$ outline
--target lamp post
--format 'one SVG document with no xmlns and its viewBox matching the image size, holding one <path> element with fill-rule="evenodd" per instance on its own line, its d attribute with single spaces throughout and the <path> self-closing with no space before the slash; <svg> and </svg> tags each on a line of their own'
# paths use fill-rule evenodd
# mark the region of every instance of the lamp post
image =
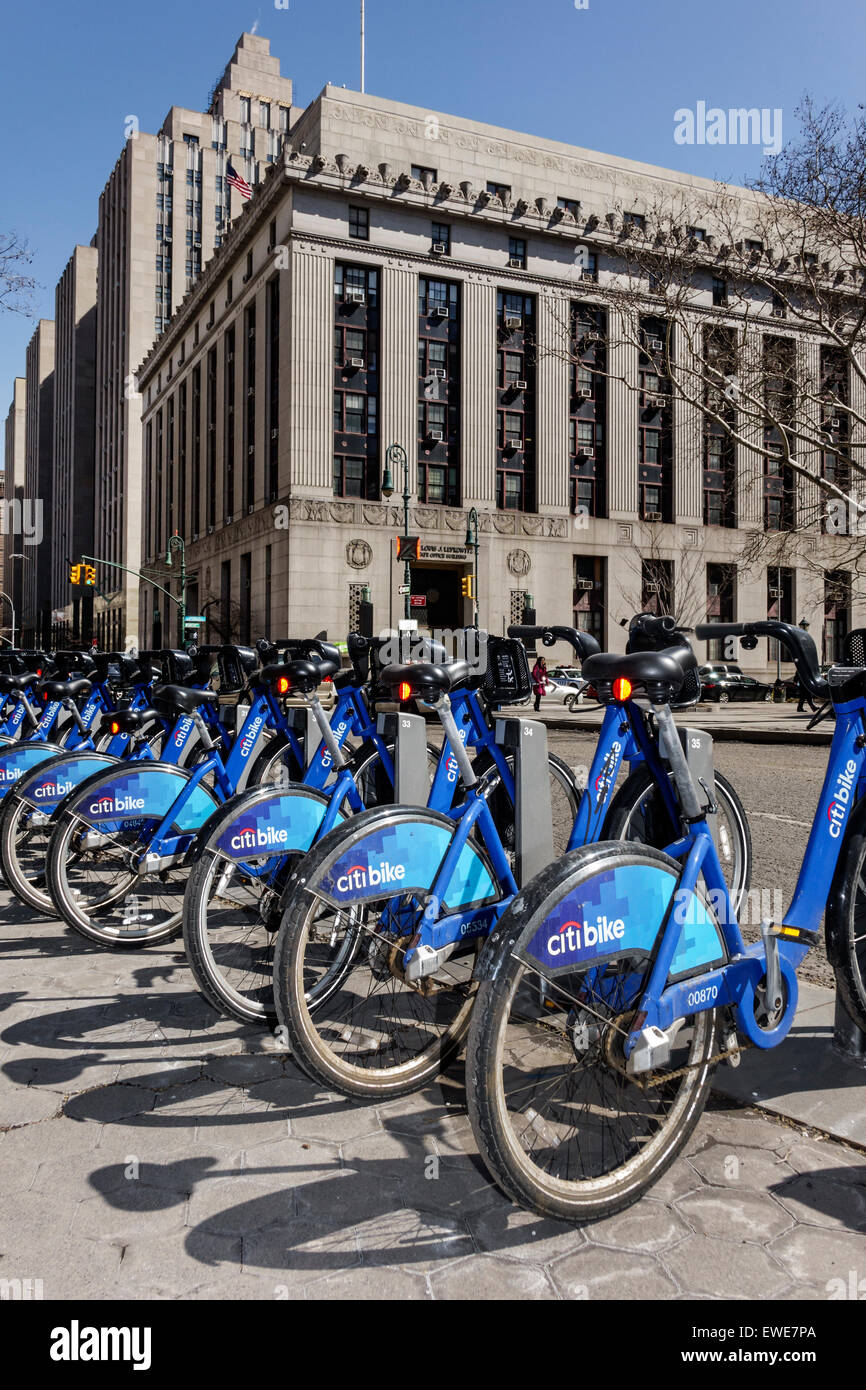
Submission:
<svg viewBox="0 0 866 1390">
<path fill-rule="evenodd" d="M 466 545 L 474 548 L 473 601 L 473 624 L 477 631 L 479 624 L 478 572 L 479 538 L 479 517 L 476 509 L 473 505 L 468 512 L 467 527 L 465 541 Z"/>
<path fill-rule="evenodd" d="M 178 550 L 180 557 L 180 599 L 179 608 L 180 630 L 180 642 L 182 646 L 186 635 L 186 584 L 185 541 L 176 530 L 169 539 L 166 554 L 166 567 L 173 568 L 172 550 Z"/>
<path fill-rule="evenodd" d="M 409 466 L 406 451 L 399 445 L 395 443 L 389 446 L 386 452 L 386 463 L 381 488 L 382 496 L 389 500 L 395 490 L 392 469 L 402 468 L 403 481 L 404 536 L 408 541 L 409 531 Z M 404 617 L 408 620 L 410 616 L 411 567 L 407 558 L 404 563 Z"/>
</svg>

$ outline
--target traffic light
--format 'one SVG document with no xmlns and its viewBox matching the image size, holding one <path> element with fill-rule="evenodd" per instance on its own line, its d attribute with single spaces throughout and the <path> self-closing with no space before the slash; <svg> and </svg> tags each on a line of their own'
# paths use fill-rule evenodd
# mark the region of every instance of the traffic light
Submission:
<svg viewBox="0 0 866 1390">
<path fill-rule="evenodd" d="M 88 586 L 95 586 L 96 582 L 96 571 L 94 566 L 90 565 L 83 566 L 85 574 L 84 583 Z"/>
<path fill-rule="evenodd" d="M 73 585 L 80 585 L 82 581 L 82 570 L 84 567 L 80 564 L 70 564 L 69 571 L 69 582 Z"/>
<path fill-rule="evenodd" d="M 397 536 L 397 561 L 406 563 L 420 560 L 420 537 L 414 536 Z"/>
<path fill-rule="evenodd" d="M 471 575 L 464 575 L 461 579 L 461 591 L 464 598 L 474 599 L 475 595 L 474 584 L 474 577 Z"/>
</svg>

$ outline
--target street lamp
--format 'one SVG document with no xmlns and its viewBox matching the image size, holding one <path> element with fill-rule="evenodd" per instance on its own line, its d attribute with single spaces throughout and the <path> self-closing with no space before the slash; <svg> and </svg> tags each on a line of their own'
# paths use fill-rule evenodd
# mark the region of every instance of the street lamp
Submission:
<svg viewBox="0 0 866 1390">
<path fill-rule="evenodd" d="M 474 614 L 473 624 L 477 631 L 479 624 L 478 574 L 479 536 L 479 517 L 476 509 L 473 505 L 468 512 L 465 546 L 474 548 L 473 614 Z"/>
<path fill-rule="evenodd" d="M 169 539 L 166 554 L 166 567 L 173 568 L 172 550 L 179 550 L 180 560 L 180 602 L 179 607 L 180 629 L 180 642 L 182 646 L 186 635 L 186 582 L 185 541 L 176 530 Z"/>
<path fill-rule="evenodd" d="M 381 489 L 382 496 L 389 500 L 395 490 L 392 468 L 402 468 L 403 481 L 404 536 L 408 542 L 409 530 L 409 466 L 406 451 L 399 445 L 395 443 L 389 446 L 386 452 L 386 460 Z M 404 563 L 404 617 L 408 620 L 410 615 L 411 568 L 407 558 Z"/>
</svg>

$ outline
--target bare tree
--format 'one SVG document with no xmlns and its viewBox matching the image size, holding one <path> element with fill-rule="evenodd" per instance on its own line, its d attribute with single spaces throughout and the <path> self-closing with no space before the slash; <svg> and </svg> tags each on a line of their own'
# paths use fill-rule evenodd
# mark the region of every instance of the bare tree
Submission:
<svg viewBox="0 0 866 1390">
<path fill-rule="evenodd" d="M 0 232 L 0 310 L 28 315 L 32 311 L 33 295 L 37 287 L 37 280 L 23 269 L 32 263 L 33 254 L 27 243 L 14 232 Z"/>
</svg>

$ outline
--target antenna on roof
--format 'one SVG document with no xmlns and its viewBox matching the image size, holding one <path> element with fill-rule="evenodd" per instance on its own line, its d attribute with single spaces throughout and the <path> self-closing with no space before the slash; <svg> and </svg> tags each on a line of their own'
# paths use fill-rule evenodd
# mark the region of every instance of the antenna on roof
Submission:
<svg viewBox="0 0 866 1390">
<path fill-rule="evenodd" d="M 360 89 L 361 93 L 365 93 L 365 0 L 361 0 L 360 9 Z"/>
</svg>

